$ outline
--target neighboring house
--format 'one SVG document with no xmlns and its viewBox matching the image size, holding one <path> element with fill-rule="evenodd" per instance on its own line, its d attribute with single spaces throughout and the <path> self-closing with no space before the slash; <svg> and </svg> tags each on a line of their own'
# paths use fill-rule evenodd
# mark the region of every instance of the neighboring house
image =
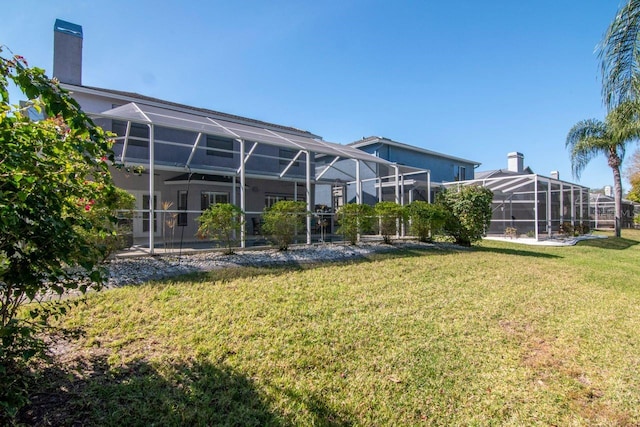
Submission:
<svg viewBox="0 0 640 427">
<path fill-rule="evenodd" d="M 114 149 L 120 168 L 113 170 L 113 183 L 135 195 L 137 204 L 133 228 L 135 242 L 149 246 L 151 253 L 156 244 L 194 239 L 198 225 L 196 219 L 211 204 L 227 202 L 238 205 L 247 215 L 240 238 L 243 247 L 252 236 L 261 234 L 260 219 L 263 209 L 280 200 L 305 200 L 309 211 L 334 212 L 337 203 L 352 199 L 358 203 L 367 202 L 362 190 L 373 181 L 391 183 L 398 201 L 406 172 L 415 172 L 415 168 L 406 168 L 352 147 L 323 141 L 318 135 L 294 128 L 171 102 L 134 93 L 82 85 L 82 27 L 57 19 L 54 28 L 54 75 L 98 125 L 117 134 Z M 333 231 L 330 223 L 327 230 L 318 230 L 317 223 L 327 223 L 308 216 L 306 228 L 306 242 L 310 243 L 314 233 Z"/>
<path fill-rule="evenodd" d="M 422 200 L 433 201 L 438 190 L 444 182 L 469 180 L 474 178 L 474 171 L 481 164 L 475 161 L 452 156 L 399 142 L 384 137 L 370 136 L 354 142 L 349 145 L 377 157 L 397 164 L 416 169 L 416 173 L 412 174 L 406 182 L 407 188 L 405 193 L 404 201 Z M 390 185 L 382 186 L 381 192 L 379 188 L 371 189 L 374 195 L 378 190 L 378 199 L 391 199 L 387 194 L 391 192 Z M 419 172 L 421 170 L 428 170 L 430 182 L 426 183 Z M 427 188 L 431 189 L 428 193 L 424 190 Z"/>
<path fill-rule="evenodd" d="M 538 175 L 529 167 L 524 167 L 524 154 L 512 151 L 508 156 L 506 169 L 476 172 L 474 180 L 444 183 L 447 188 L 463 185 L 481 185 L 493 191 L 494 195 L 492 207 L 493 215 L 490 227 L 487 233 L 497 235 L 512 234 L 505 231 L 510 228 L 516 229 L 519 235 L 526 234 L 536 238 L 550 237 L 561 232 L 563 223 L 568 223 L 574 227 L 589 222 L 589 188 L 566 181 L 560 180 L 558 172 L 552 172 L 550 177 Z"/>
<path fill-rule="evenodd" d="M 475 161 L 452 156 L 399 142 L 383 137 L 371 136 L 349 144 L 349 146 L 357 148 L 375 156 L 397 164 L 430 171 L 432 182 L 438 184 L 444 182 L 469 180 L 474 178 L 474 171 L 481 164 Z"/>
<path fill-rule="evenodd" d="M 615 201 L 609 190 L 609 194 L 598 192 L 592 192 L 590 195 L 590 203 L 589 214 L 594 228 L 614 228 L 615 224 Z M 640 214 L 640 204 L 623 198 L 622 205 L 621 228 L 636 228 L 635 220 Z"/>
</svg>

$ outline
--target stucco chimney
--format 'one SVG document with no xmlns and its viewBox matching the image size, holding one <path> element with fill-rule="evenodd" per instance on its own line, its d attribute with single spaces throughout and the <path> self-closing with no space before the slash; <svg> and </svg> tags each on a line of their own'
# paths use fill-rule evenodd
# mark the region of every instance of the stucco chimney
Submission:
<svg viewBox="0 0 640 427">
<path fill-rule="evenodd" d="M 559 171 L 551 171 L 550 176 L 552 178 L 558 180 L 560 179 L 560 176 Z"/>
<path fill-rule="evenodd" d="M 524 170 L 524 154 L 517 152 L 508 153 L 508 170 L 512 172 L 522 173 Z"/>
<path fill-rule="evenodd" d="M 54 51 L 53 74 L 60 82 L 77 85 L 81 85 L 82 67 L 82 55 L 83 35 L 82 26 L 57 19 L 54 25 Z"/>
</svg>

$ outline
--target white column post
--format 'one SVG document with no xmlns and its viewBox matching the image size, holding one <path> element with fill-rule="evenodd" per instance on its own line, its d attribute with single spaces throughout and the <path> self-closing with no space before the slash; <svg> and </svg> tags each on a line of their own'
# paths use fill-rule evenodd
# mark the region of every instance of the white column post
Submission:
<svg viewBox="0 0 640 427">
<path fill-rule="evenodd" d="M 356 162 L 356 203 L 361 204 L 362 202 L 362 193 L 361 195 L 362 188 L 362 184 L 360 176 L 360 161 L 356 159 L 353 160 Z"/>
<path fill-rule="evenodd" d="M 559 222 L 561 226 L 564 221 L 564 187 L 562 182 L 560 182 L 560 215 Z"/>
<path fill-rule="evenodd" d="M 575 186 L 571 185 L 571 196 L 570 200 L 571 204 L 571 222 L 572 228 L 575 224 L 575 208 L 574 191 L 574 187 Z"/>
<path fill-rule="evenodd" d="M 149 200 L 149 246 L 150 254 L 154 254 L 156 218 L 155 217 L 155 185 L 154 181 L 155 169 L 155 148 L 154 125 L 150 123 L 149 128 Z"/>
<path fill-rule="evenodd" d="M 394 181 L 395 191 L 395 203 L 399 204 L 400 203 L 399 192 L 399 168 L 397 165 L 393 165 L 394 171 L 394 177 L 395 183 Z"/>
<path fill-rule="evenodd" d="M 538 209 L 538 179 L 537 175 L 534 175 L 534 208 L 535 236 L 536 240 L 539 240 L 538 225 L 539 216 Z"/>
<path fill-rule="evenodd" d="M 551 188 L 552 188 L 550 179 L 548 179 L 547 182 L 548 186 L 547 193 L 547 227 L 548 229 L 547 234 L 549 238 L 551 237 L 552 229 L 551 207 L 552 198 L 551 195 Z"/>
<path fill-rule="evenodd" d="M 246 247 L 246 216 L 245 212 L 246 208 L 246 195 L 245 188 L 246 184 L 245 167 L 245 143 L 244 139 L 239 139 L 240 147 L 240 207 L 242 211 L 241 236 L 240 235 L 241 243 L 241 247 L 244 248 Z"/>
<path fill-rule="evenodd" d="M 311 213 L 312 209 L 311 190 L 311 152 L 306 150 L 306 195 L 307 205 L 306 228 L 306 244 L 309 245 L 311 244 Z M 297 189 L 297 182 L 296 187 Z"/>
</svg>

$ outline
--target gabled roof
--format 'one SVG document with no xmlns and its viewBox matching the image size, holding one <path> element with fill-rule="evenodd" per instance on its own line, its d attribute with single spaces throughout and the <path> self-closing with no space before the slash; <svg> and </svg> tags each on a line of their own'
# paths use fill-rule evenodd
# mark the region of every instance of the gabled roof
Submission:
<svg viewBox="0 0 640 427">
<path fill-rule="evenodd" d="M 371 136 L 363 138 L 362 140 L 353 142 L 347 145 L 359 148 L 376 145 L 377 144 L 384 144 L 400 148 L 407 150 L 442 158 L 453 160 L 458 162 L 467 163 L 475 165 L 479 165 L 482 163 L 475 161 L 462 158 L 441 153 L 415 146 L 395 141 L 388 138 L 377 136 Z"/>
<path fill-rule="evenodd" d="M 241 123 L 279 130 L 288 133 L 298 134 L 313 138 L 321 139 L 321 137 L 310 132 L 292 127 L 280 125 L 249 118 L 221 112 L 205 108 L 196 107 L 164 100 L 132 92 L 122 91 L 82 85 L 73 85 L 65 83 L 61 83 L 62 87 L 73 92 L 78 92 L 103 96 L 107 95 L 114 98 L 124 101 L 127 103 L 132 102 L 154 106 L 208 116 L 214 118 L 218 118 L 232 122 Z"/>
</svg>

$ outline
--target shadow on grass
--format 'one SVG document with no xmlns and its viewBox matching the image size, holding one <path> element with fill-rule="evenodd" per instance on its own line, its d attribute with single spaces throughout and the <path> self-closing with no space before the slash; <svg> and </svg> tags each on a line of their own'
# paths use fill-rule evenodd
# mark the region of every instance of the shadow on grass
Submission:
<svg viewBox="0 0 640 427">
<path fill-rule="evenodd" d="M 522 256 L 538 258 L 544 258 L 548 259 L 559 258 L 564 258 L 558 255 L 540 251 L 508 248 L 489 247 L 483 246 L 474 246 L 473 249 L 477 252 L 487 252 L 508 255 Z"/>
<path fill-rule="evenodd" d="M 591 239 L 579 241 L 576 246 L 587 247 L 592 247 L 601 249 L 624 250 L 637 245 L 640 243 L 640 241 L 623 238 L 609 237 L 605 239 Z"/>
<path fill-rule="evenodd" d="M 295 415 L 274 412 L 268 398 L 258 390 L 252 380 L 226 367 L 204 362 L 169 364 L 158 366 L 142 361 L 133 362 L 119 369 L 109 369 L 106 356 L 93 356 L 80 362 L 72 369 L 61 365 L 47 368 L 40 373 L 45 381 L 40 381 L 30 395 L 31 403 L 20 411 L 17 422 L 32 426 L 91 425 L 115 426 L 124 425 L 137 426 L 160 425 L 235 425 L 241 426 L 291 425 L 296 422 L 288 418 Z M 303 404 L 315 425 L 350 425 L 319 399 L 308 400 L 295 398 L 297 408 Z M 289 397 L 290 391 L 277 391 Z"/>
</svg>

